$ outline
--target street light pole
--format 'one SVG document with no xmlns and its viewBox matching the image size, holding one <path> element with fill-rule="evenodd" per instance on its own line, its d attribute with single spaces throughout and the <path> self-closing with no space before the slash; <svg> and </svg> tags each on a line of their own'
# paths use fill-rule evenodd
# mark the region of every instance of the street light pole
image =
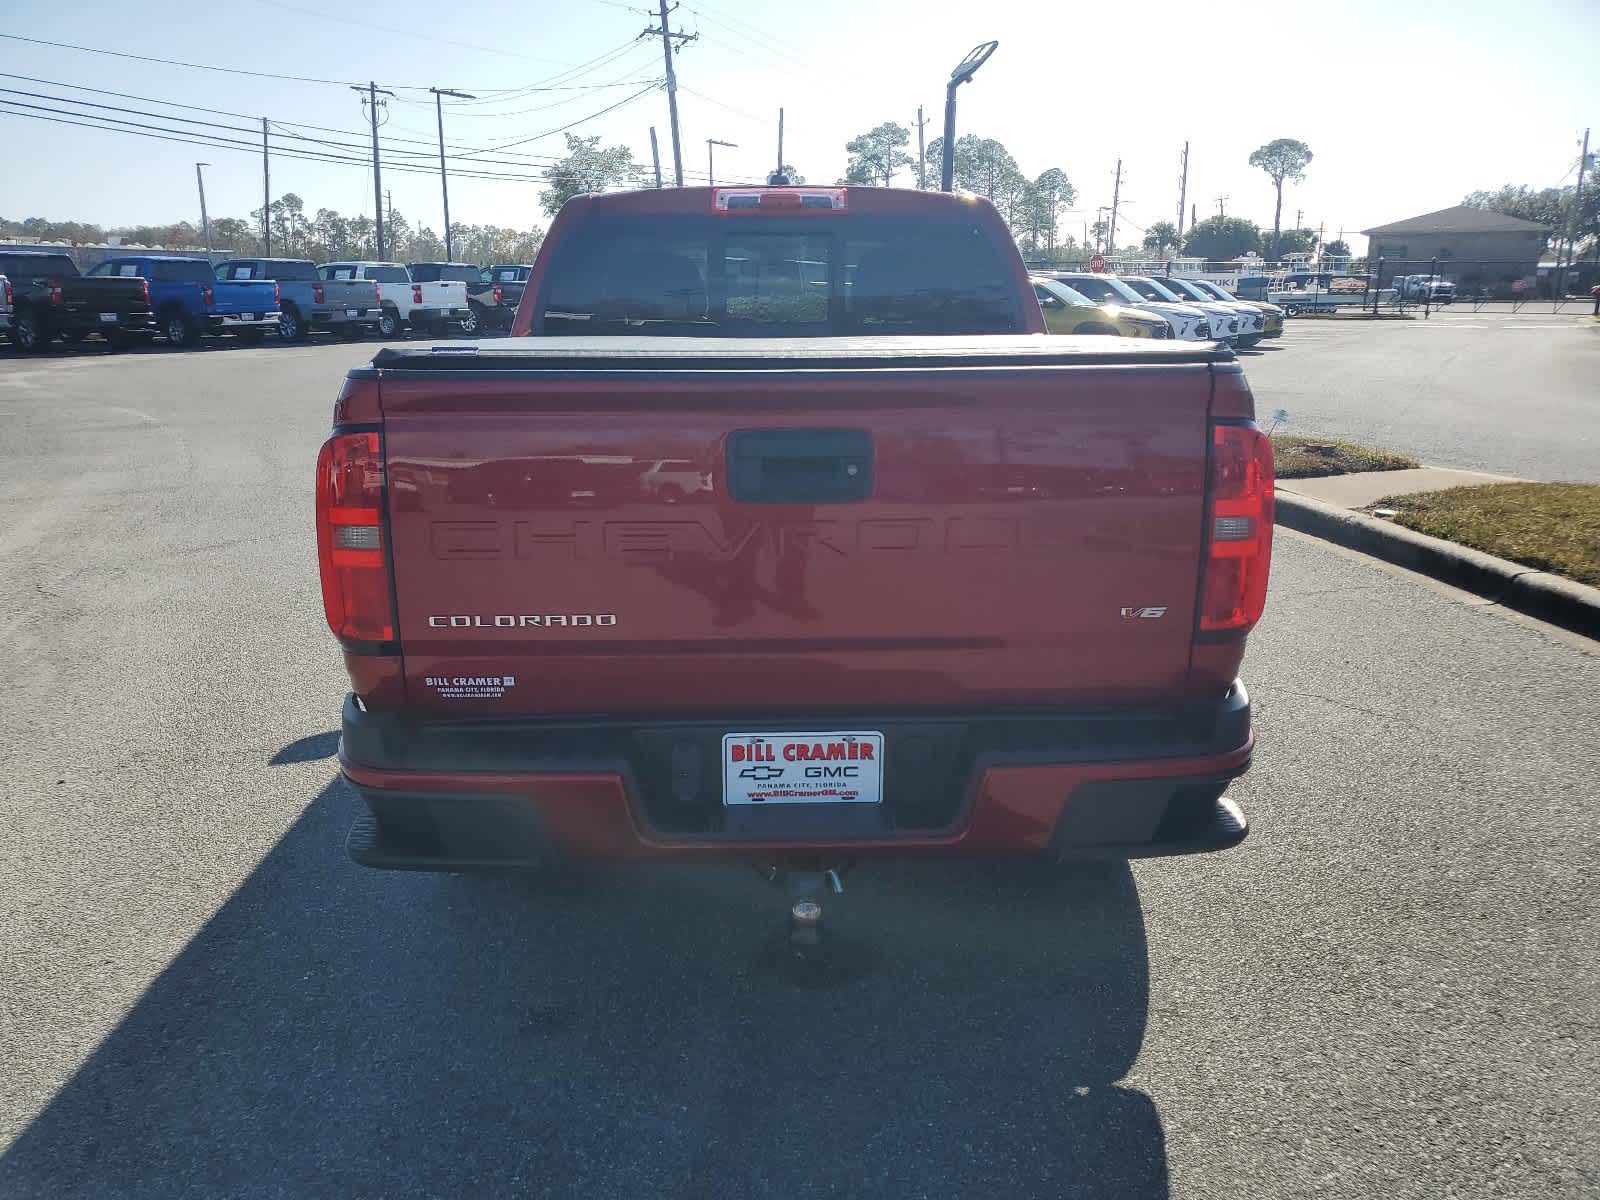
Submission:
<svg viewBox="0 0 1600 1200">
<path fill-rule="evenodd" d="M 958 87 L 969 81 L 977 71 L 998 47 L 998 41 L 989 41 L 974 48 L 952 72 L 948 83 L 945 113 L 941 181 L 941 190 L 948 192 L 953 191 L 953 179 L 956 121 L 956 96 Z"/>
<path fill-rule="evenodd" d="M 440 168 L 444 223 L 444 236 L 447 261 L 454 261 L 452 237 L 450 227 L 445 149 L 442 119 L 442 97 L 447 96 L 459 99 L 477 99 L 474 95 L 448 89 L 429 88 L 436 98 L 436 112 L 438 128 Z"/>
<path fill-rule="evenodd" d="M 205 197 L 202 167 L 211 164 L 198 161 L 195 165 L 204 239 L 208 255 L 212 254 L 212 245 Z"/>
<path fill-rule="evenodd" d="M 714 186 L 714 147 L 719 146 L 730 148 L 737 148 L 737 144 L 718 139 L 706 138 L 708 150 L 708 186 Z"/>
</svg>

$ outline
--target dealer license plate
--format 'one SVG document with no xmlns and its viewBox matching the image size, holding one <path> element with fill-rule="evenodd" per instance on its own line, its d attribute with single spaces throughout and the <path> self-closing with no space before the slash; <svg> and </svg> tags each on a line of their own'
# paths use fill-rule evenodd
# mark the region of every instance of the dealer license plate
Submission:
<svg viewBox="0 0 1600 1200">
<path fill-rule="evenodd" d="M 360 309 L 345 309 L 347 318 L 357 318 L 360 314 Z"/>
<path fill-rule="evenodd" d="M 795 733 L 742 733 L 725 735 L 722 742 L 723 794 L 724 804 L 880 803 L 882 798 L 883 758 L 883 734 L 869 730 Z"/>
<path fill-rule="evenodd" d="M 243 313 L 239 315 L 239 320 L 243 322 L 252 322 L 257 320 L 257 315 L 253 313 Z"/>
<path fill-rule="evenodd" d="M 98 316 L 99 321 L 103 323 L 116 323 L 118 318 L 116 313 L 100 313 Z"/>
</svg>

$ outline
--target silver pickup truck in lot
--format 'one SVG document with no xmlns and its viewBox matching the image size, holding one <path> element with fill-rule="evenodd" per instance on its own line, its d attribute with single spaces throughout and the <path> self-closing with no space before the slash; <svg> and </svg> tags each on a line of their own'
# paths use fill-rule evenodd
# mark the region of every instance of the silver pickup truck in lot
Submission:
<svg viewBox="0 0 1600 1200">
<path fill-rule="evenodd" d="M 337 332 L 352 336 L 377 328 L 381 313 L 376 287 L 370 283 L 323 280 L 311 260 L 254 258 L 229 260 L 216 266 L 218 280 L 272 280 L 278 283 L 281 311 L 277 324 L 278 335 L 283 341 L 300 342 L 315 330 Z"/>
<path fill-rule="evenodd" d="M 325 280 L 365 280 L 377 284 L 382 309 L 378 329 L 380 336 L 387 338 L 403 336 L 409 329 L 442 336 L 453 328 L 470 335 L 477 333 L 478 321 L 469 304 L 466 284 L 458 280 L 415 281 L 402 263 L 346 261 L 323 264 L 319 270 Z"/>
</svg>

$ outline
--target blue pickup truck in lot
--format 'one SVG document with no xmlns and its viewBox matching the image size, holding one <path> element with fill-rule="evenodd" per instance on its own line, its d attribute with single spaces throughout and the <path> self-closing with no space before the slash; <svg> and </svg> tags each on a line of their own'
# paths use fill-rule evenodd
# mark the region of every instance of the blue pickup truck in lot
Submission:
<svg viewBox="0 0 1600 1200">
<path fill-rule="evenodd" d="M 108 259 L 89 271 L 90 276 L 139 277 L 148 281 L 154 329 L 176 347 L 191 347 L 208 334 L 234 333 L 242 342 L 259 343 L 278 322 L 280 310 L 277 284 L 271 280 L 229 281 L 217 279 L 209 261 L 202 257 L 152 256 L 127 256 Z"/>
</svg>

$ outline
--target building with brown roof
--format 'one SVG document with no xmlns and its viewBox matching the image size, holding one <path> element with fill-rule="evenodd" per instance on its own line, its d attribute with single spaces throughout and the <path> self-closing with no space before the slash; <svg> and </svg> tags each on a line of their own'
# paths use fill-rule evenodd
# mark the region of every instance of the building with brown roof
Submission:
<svg viewBox="0 0 1600 1200">
<path fill-rule="evenodd" d="M 1493 289 L 1522 279 L 1531 283 L 1551 229 L 1543 225 L 1482 208 L 1461 205 L 1361 231 L 1369 240 L 1369 263 L 1384 258 L 1386 275 L 1428 273 L 1430 260 L 1438 258 L 1440 275 L 1471 287 L 1482 286 Z"/>
</svg>

